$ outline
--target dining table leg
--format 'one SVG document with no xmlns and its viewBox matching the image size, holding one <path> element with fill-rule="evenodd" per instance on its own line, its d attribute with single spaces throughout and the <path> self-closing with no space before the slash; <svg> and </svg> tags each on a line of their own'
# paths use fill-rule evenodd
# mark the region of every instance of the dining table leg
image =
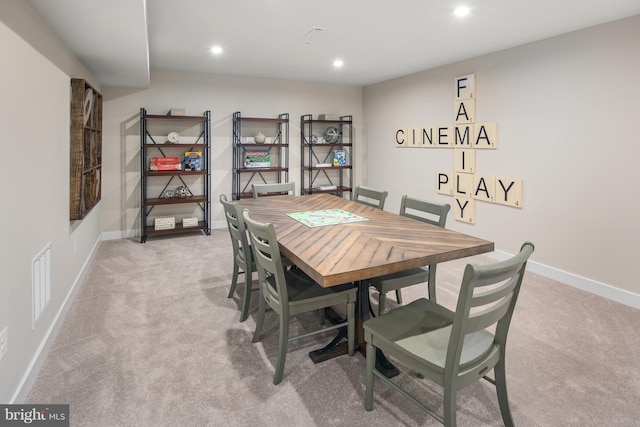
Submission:
<svg viewBox="0 0 640 427">
<path fill-rule="evenodd" d="M 363 322 L 371 317 L 370 305 L 369 280 L 357 282 L 358 292 L 357 296 L 356 323 L 356 350 L 366 356 L 366 344 L 364 340 Z M 319 363 L 348 353 L 348 343 L 344 340 L 348 339 L 346 326 L 338 329 L 337 335 L 325 346 L 319 349 L 309 352 L 309 356 L 314 363 Z M 378 349 L 376 356 L 376 369 L 386 377 L 391 378 L 399 374 L 399 370 L 387 359 L 382 351 Z M 334 324 L 344 322 L 344 319 L 337 313 L 333 309 L 329 308 L 326 312 L 327 319 Z"/>
<path fill-rule="evenodd" d="M 346 326 L 338 329 L 336 336 L 325 346 L 319 349 L 309 352 L 309 356 L 314 363 L 319 363 L 348 353 L 348 343 L 343 340 L 348 340 L 347 330 Z M 330 323 L 335 324 L 344 322 L 343 318 L 331 308 L 325 309 L 325 315 Z"/>
</svg>

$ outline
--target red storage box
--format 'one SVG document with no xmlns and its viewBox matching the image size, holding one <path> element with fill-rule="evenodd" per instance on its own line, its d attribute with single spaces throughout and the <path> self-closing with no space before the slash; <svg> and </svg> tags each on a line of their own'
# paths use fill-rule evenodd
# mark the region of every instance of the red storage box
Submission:
<svg viewBox="0 0 640 427">
<path fill-rule="evenodd" d="M 150 171 L 166 171 L 181 170 L 181 163 L 179 157 L 151 157 L 150 160 Z"/>
</svg>

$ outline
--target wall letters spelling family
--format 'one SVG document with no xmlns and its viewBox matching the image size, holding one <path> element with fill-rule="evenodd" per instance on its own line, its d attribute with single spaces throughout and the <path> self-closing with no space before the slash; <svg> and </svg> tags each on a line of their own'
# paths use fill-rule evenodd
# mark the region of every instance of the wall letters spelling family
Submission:
<svg viewBox="0 0 640 427">
<path fill-rule="evenodd" d="M 475 200 L 521 208 L 523 195 L 522 188 L 522 179 L 490 175 L 476 172 L 476 149 L 497 149 L 498 145 L 497 122 L 476 122 L 475 99 L 475 73 L 454 78 L 454 123 L 421 127 L 396 128 L 395 133 L 395 145 L 400 148 L 446 148 L 453 149 L 454 157 L 454 171 L 439 171 L 437 177 L 437 193 L 453 196 L 454 200 L 453 207 L 455 220 L 475 224 Z"/>
</svg>

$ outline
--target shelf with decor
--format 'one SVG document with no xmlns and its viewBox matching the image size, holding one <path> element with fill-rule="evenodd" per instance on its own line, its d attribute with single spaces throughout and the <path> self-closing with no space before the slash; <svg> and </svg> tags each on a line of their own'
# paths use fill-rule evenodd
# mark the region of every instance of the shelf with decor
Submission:
<svg viewBox="0 0 640 427">
<path fill-rule="evenodd" d="M 71 82 L 70 140 L 70 221 L 82 220 L 101 199 L 102 157 L 102 95 L 85 80 L 73 78 Z"/>
<path fill-rule="evenodd" d="M 289 173 L 289 113 L 283 113 L 274 118 L 252 117 L 243 117 L 239 111 L 233 113 L 233 165 L 232 188 L 232 200 L 238 200 L 253 197 L 252 184 L 287 182 Z"/>
<path fill-rule="evenodd" d="M 193 232 L 203 232 L 210 236 L 210 191 L 211 185 L 210 162 L 210 111 L 205 111 L 202 116 L 170 115 L 157 115 L 147 114 L 146 109 L 141 108 L 140 113 L 141 204 L 140 231 L 140 239 L 143 244 L 148 237 Z"/>
<path fill-rule="evenodd" d="M 353 187 L 353 124 L 351 115 L 339 116 L 332 118 L 325 118 L 321 116 L 314 120 L 312 114 L 301 115 L 301 180 L 301 194 L 330 193 L 351 198 Z"/>
</svg>

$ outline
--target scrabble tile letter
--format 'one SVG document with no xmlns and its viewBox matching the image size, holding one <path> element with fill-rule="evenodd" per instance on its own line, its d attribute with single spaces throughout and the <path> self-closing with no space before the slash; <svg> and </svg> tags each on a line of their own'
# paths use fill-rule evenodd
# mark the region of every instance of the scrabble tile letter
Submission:
<svg viewBox="0 0 640 427">
<path fill-rule="evenodd" d="M 435 127 L 424 127 L 421 129 L 422 135 L 421 142 L 421 146 L 424 148 L 433 148 L 435 145 L 434 133 Z"/>
<path fill-rule="evenodd" d="M 437 192 L 441 194 L 453 195 L 453 173 L 449 172 L 441 171 L 438 173 L 437 180 L 438 184 L 437 185 Z"/>
<path fill-rule="evenodd" d="M 467 197 L 471 197 L 473 193 L 473 174 L 467 173 L 455 173 L 455 194 L 459 196 Z"/>
<path fill-rule="evenodd" d="M 395 146 L 401 148 L 402 148 L 407 146 L 407 142 L 408 130 L 407 128 L 397 128 L 395 132 Z"/>
<path fill-rule="evenodd" d="M 496 177 L 495 189 L 496 191 L 496 203 L 521 208 L 522 206 L 522 201 L 523 197 L 522 190 L 522 179 L 515 179 L 504 177 Z"/>
<path fill-rule="evenodd" d="M 454 80 L 455 93 L 454 95 L 456 100 L 464 99 L 468 99 L 475 98 L 475 74 L 471 74 L 463 76 L 457 77 Z"/>
<path fill-rule="evenodd" d="M 495 200 L 495 184 L 496 180 L 494 176 L 485 175 L 479 174 L 474 174 L 474 182 L 473 186 L 474 190 L 473 197 L 475 199 L 493 203 Z"/>
<path fill-rule="evenodd" d="M 475 224 L 475 200 L 468 198 L 467 197 L 454 197 L 455 201 L 453 205 L 454 213 L 454 217 L 456 220 L 466 222 L 471 224 Z"/>
<path fill-rule="evenodd" d="M 475 137 L 474 148 L 483 149 L 497 149 L 498 145 L 497 123 L 493 122 L 494 123 L 481 123 L 475 125 Z"/>
<path fill-rule="evenodd" d="M 454 137 L 453 148 L 473 148 L 472 141 L 475 139 L 474 126 L 473 124 L 466 124 L 462 125 L 454 125 Z"/>
<path fill-rule="evenodd" d="M 454 149 L 454 163 L 456 172 L 463 172 L 471 174 L 475 173 L 475 168 L 476 151 L 472 149 Z"/>
<path fill-rule="evenodd" d="M 414 127 L 410 128 L 407 128 L 408 134 L 407 143 L 407 147 L 412 148 L 418 148 L 421 146 L 420 142 L 421 132 L 421 128 L 419 127 Z"/>
<path fill-rule="evenodd" d="M 454 123 L 457 125 L 467 123 L 475 123 L 475 99 L 469 99 L 467 100 L 463 100 L 455 101 L 455 112 L 454 110 L 455 118 Z"/>
<path fill-rule="evenodd" d="M 453 130 L 453 126 L 449 125 L 441 125 L 436 127 L 436 142 L 437 140 L 436 146 L 443 148 L 450 148 L 452 145 Z"/>
</svg>

